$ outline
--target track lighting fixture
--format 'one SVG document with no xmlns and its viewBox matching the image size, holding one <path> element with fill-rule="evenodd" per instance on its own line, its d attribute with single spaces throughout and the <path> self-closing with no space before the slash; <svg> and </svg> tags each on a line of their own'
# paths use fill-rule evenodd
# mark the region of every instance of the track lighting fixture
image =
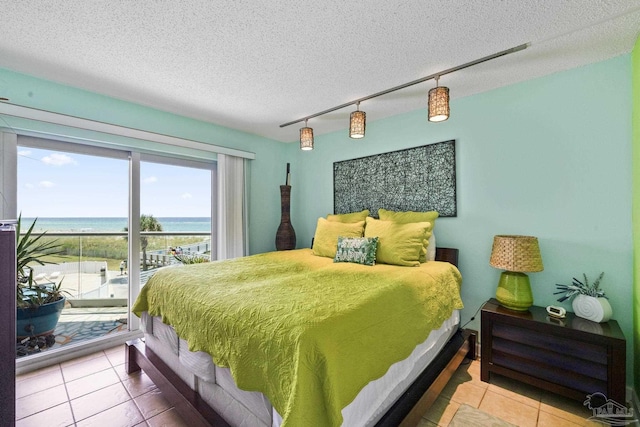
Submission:
<svg viewBox="0 0 640 427">
<path fill-rule="evenodd" d="M 397 86 L 333 107 L 311 115 L 279 125 L 282 128 L 305 120 L 305 127 L 300 129 L 300 148 L 304 150 L 313 150 L 313 129 L 306 126 L 307 120 L 316 117 L 356 104 L 358 109 L 350 114 L 349 134 L 350 138 L 363 138 L 365 133 L 366 119 L 366 113 L 359 110 L 359 103 L 364 101 L 418 84 L 432 79 L 436 79 L 436 87 L 431 89 L 428 96 L 428 121 L 437 122 L 447 120 L 450 114 L 449 99 L 449 88 L 438 86 L 438 79 L 445 75 L 516 52 L 526 49 L 531 43 L 526 43 L 521 45 L 450 68 L 410 82 Z"/>
<path fill-rule="evenodd" d="M 359 108 L 360 102 L 358 101 L 356 105 L 358 109 L 350 114 L 349 138 L 359 139 L 365 137 L 366 118 L 366 114 L 364 111 L 360 111 Z"/>
<path fill-rule="evenodd" d="M 442 87 L 438 86 L 439 76 L 435 77 L 436 83 L 436 87 L 431 89 L 428 94 L 428 120 L 432 122 L 438 122 L 448 120 L 450 112 L 449 101 L 449 89 L 446 87 Z"/>
<path fill-rule="evenodd" d="M 300 149 L 305 151 L 309 150 L 313 150 L 314 144 L 313 129 L 307 126 L 307 119 L 305 119 L 305 127 L 300 128 Z"/>
</svg>

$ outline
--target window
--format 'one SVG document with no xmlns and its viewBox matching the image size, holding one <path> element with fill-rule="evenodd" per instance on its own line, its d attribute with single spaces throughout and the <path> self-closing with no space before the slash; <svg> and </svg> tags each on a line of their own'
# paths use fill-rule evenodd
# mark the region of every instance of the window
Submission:
<svg viewBox="0 0 640 427">
<path fill-rule="evenodd" d="M 54 241 L 61 251 L 44 259 L 45 265 L 34 264 L 30 268 L 36 286 L 61 286 L 66 292 L 66 302 L 53 332 L 44 335 L 46 345 L 36 348 L 31 344 L 38 343 L 34 333 L 27 330 L 20 351 L 27 358 L 37 353 L 39 357 L 48 352 L 53 355 L 64 351 L 138 329 L 138 319 L 130 313 L 130 308 L 141 287 L 158 268 L 184 260 L 215 257 L 212 236 L 212 172 L 216 170 L 214 161 L 197 161 L 128 152 L 31 137 L 18 137 L 17 207 L 22 214 L 23 232 L 36 220 L 33 233 L 47 232 L 41 241 Z M 136 225 L 129 212 L 141 212 Z"/>
</svg>

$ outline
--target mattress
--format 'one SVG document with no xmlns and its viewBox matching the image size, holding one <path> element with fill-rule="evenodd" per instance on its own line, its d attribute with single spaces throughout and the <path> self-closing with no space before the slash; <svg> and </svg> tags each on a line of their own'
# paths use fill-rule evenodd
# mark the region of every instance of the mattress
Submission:
<svg viewBox="0 0 640 427">
<path fill-rule="evenodd" d="M 163 323 L 159 317 L 151 317 L 145 312 L 142 316 L 142 324 L 147 346 L 178 374 L 183 381 L 199 393 L 206 402 L 233 426 L 241 427 L 268 426 L 277 427 L 281 424 L 282 418 L 262 393 L 241 390 L 235 385 L 229 369 L 216 366 L 207 353 L 189 351 L 188 343 L 179 337 L 172 327 Z M 352 402 L 342 409 L 343 426 L 372 426 L 378 421 L 436 356 L 457 330 L 459 322 L 459 311 L 455 310 L 449 318 L 444 321 L 440 328 L 431 332 L 426 340 L 417 346 L 407 358 L 392 365 L 382 377 L 368 383 L 360 392 Z"/>
</svg>

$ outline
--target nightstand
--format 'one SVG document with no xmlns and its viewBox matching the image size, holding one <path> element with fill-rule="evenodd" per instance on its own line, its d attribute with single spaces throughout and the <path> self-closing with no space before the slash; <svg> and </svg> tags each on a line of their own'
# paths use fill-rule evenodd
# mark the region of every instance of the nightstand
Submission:
<svg viewBox="0 0 640 427">
<path fill-rule="evenodd" d="M 588 394 L 599 392 L 621 404 L 625 404 L 626 364 L 626 341 L 618 323 L 614 320 L 599 324 L 577 317 L 571 312 L 563 320 L 548 316 L 545 308 L 533 306 L 527 312 L 518 312 L 504 308 L 494 298 L 482 306 L 481 317 L 481 380 L 489 383 L 492 372 L 583 402 Z"/>
</svg>

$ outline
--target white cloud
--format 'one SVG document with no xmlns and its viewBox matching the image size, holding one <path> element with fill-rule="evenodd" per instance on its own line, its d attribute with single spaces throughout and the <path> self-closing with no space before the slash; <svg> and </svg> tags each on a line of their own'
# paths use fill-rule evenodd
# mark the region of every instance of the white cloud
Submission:
<svg viewBox="0 0 640 427">
<path fill-rule="evenodd" d="M 180 197 L 183 199 L 191 199 L 193 197 L 191 193 L 183 193 Z"/>
<path fill-rule="evenodd" d="M 50 155 L 42 158 L 43 163 L 50 165 L 57 166 L 63 166 L 69 164 L 77 164 L 77 162 L 69 156 L 65 154 L 53 153 Z"/>
<path fill-rule="evenodd" d="M 50 188 L 56 185 L 53 182 L 44 180 L 46 181 L 41 181 L 39 184 L 40 187 L 46 188 Z"/>
<path fill-rule="evenodd" d="M 144 178 L 143 181 L 145 184 L 149 184 L 157 182 L 158 180 L 156 176 L 151 176 Z"/>
<path fill-rule="evenodd" d="M 31 151 L 29 150 L 21 150 L 17 152 L 18 156 L 29 156 L 31 155 Z"/>
</svg>

